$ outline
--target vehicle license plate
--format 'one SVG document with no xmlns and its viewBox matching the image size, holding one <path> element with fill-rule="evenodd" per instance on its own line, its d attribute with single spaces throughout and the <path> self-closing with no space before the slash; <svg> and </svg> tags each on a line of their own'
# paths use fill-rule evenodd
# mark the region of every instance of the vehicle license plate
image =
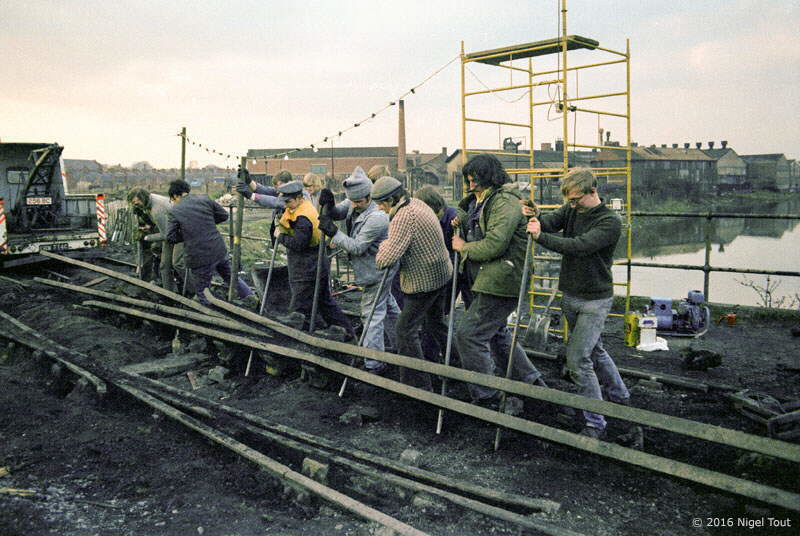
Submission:
<svg viewBox="0 0 800 536">
<path fill-rule="evenodd" d="M 69 249 L 69 243 L 63 242 L 64 243 L 59 243 L 43 244 L 40 246 L 40 250 L 51 251 L 65 250 Z"/>
</svg>

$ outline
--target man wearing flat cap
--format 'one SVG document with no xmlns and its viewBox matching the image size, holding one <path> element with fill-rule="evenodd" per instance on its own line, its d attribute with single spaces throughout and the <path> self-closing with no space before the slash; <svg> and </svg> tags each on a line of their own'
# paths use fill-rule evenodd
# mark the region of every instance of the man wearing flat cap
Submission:
<svg viewBox="0 0 800 536">
<path fill-rule="evenodd" d="M 395 348 L 395 326 L 400 310 L 391 292 L 391 282 L 397 267 L 391 267 L 383 288 L 379 289 L 383 273 L 375 264 L 375 258 L 379 245 L 388 235 L 389 219 L 387 214 L 379 209 L 371 197 L 373 183 L 359 166 L 343 183 L 347 199 L 333 207 L 320 217 L 319 227 L 331 240 L 332 246 L 341 248 L 347 253 L 355 274 L 355 283 L 363 288 L 360 305 L 362 322 L 366 331 L 363 346 L 381 351 L 385 350 L 384 333 L 388 338 L 391 346 Z M 374 373 L 382 373 L 387 368 L 383 362 L 365 359 L 365 369 Z M 334 198 L 329 190 L 322 190 L 319 201 L 325 201 L 325 206 L 330 206 Z M 345 220 L 345 231 L 339 230 L 332 220 Z M 371 321 L 366 324 L 374 302 L 374 310 Z"/>
<path fill-rule="evenodd" d="M 317 266 L 318 248 L 322 237 L 319 227 L 319 218 L 317 209 L 303 195 L 304 190 L 301 181 L 292 181 L 279 186 L 278 190 L 284 201 L 285 208 L 276 228 L 278 242 L 286 247 L 288 272 L 291 295 L 290 310 L 302 313 L 306 317 L 306 322 L 310 322 L 316 280 L 319 276 L 319 293 L 318 300 L 319 312 L 327 323 L 341 326 L 354 338 L 354 332 L 351 324 L 331 295 L 329 283 L 329 261 L 325 258 L 319 274 L 317 274 Z"/>
<path fill-rule="evenodd" d="M 376 180 L 371 194 L 380 209 L 389 214 L 390 222 L 387 239 L 380 244 L 376 257 L 376 266 L 379 270 L 399 263 L 400 283 L 405 303 L 397 322 L 396 334 L 399 354 L 424 359 L 420 341 L 420 329 L 424 330 L 436 337 L 440 349 L 446 348 L 447 327 L 444 321 L 444 304 L 445 289 L 453 273 L 453 268 L 445 244 L 438 218 L 431 208 L 422 201 L 411 197 L 396 178 L 386 176 Z M 406 370 L 404 379 L 406 383 L 428 390 L 432 389 L 430 376 L 426 373 Z"/>
</svg>

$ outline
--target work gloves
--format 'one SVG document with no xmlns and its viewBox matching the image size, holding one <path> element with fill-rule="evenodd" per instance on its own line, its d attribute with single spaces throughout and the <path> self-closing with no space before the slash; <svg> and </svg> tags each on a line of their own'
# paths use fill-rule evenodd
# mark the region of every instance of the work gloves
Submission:
<svg viewBox="0 0 800 536">
<path fill-rule="evenodd" d="M 320 208 L 324 207 L 328 207 L 329 211 L 335 204 L 335 199 L 333 194 L 330 189 L 325 188 L 320 191 L 319 202 Z"/>
<path fill-rule="evenodd" d="M 236 187 L 236 191 L 240 194 L 246 199 L 250 199 L 252 197 L 253 193 L 248 183 L 244 182 L 239 182 Z"/>
<path fill-rule="evenodd" d="M 321 216 L 319 220 L 319 229 L 326 235 L 331 238 L 336 235 L 338 231 L 337 227 L 330 217 L 325 216 Z"/>
</svg>

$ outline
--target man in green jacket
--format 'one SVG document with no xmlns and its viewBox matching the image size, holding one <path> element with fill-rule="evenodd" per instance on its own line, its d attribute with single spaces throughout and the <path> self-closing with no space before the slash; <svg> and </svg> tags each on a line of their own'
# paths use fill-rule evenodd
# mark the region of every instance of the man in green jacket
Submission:
<svg viewBox="0 0 800 536">
<path fill-rule="evenodd" d="M 467 208 L 459 212 L 459 224 L 466 237 L 466 241 L 457 235 L 452 238 L 453 249 L 460 253 L 463 267 L 472 283 L 473 300 L 459 322 L 454 339 L 462 364 L 466 369 L 493 375 L 496 366 L 506 369 L 511 349 L 511 336 L 506 324 L 508 315 L 516 308 L 526 253 L 526 220 L 520 209 L 521 195 L 496 157 L 489 154 L 481 154 L 472 158 L 464 167 L 462 172 L 475 196 Z M 534 384 L 545 385 L 540 373 L 530 361 L 519 344 L 515 344 L 512 368 L 512 378 Z M 495 389 L 469 384 L 470 397 L 478 404 L 492 406 L 499 400 L 499 394 Z"/>
<path fill-rule="evenodd" d="M 602 330 L 613 301 L 612 261 L 615 248 L 621 233 L 621 222 L 619 216 L 606 206 L 598 194 L 596 177 L 589 168 L 573 168 L 561 180 L 561 192 L 566 203 L 553 212 L 537 217 L 531 209 L 523 206 L 523 212 L 531 218 L 526 229 L 539 244 L 562 255 L 558 289 L 563 293 L 561 308 L 570 330 L 570 334 L 566 349 L 568 370 L 581 395 L 598 399 L 606 398 L 612 402 L 628 405 L 630 394 L 612 358 L 604 348 L 601 339 Z M 605 438 L 606 421 L 602 415 L 584 411 L 585 426 L 580 434 L 597 439 Z M 641 427 L 633 425 L 616 440 L 635 448 L 642 448 L 643 439 Z"/>
</svg>

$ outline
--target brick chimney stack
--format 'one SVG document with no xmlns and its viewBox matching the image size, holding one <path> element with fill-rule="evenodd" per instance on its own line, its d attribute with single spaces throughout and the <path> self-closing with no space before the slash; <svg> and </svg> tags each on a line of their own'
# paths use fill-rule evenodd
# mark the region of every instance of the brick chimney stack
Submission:
<svg viewBox="0 0 800 536">
<path fill-rule="evenodd" d="M 404 101 L 399 99 L 399 106 L 398 141 L 397 164 L 398 172 L 402 173 L 406 173 L 406 136 L 405 129 L 404 106 Z"/>
<path fill-rule="evenodd" d="M 689 142 L 685 142 L 684 145 L 684 149 L 686 149 L 690 148 L 690 144 Z"/>
<path fill-rule="evenodd" d="M 728 141 L 727 140 L 723 140 L 720 142 L 723 149 L 727 148 Z"/>
<path fill-rule="evenodd" d="M 708 148 L 713 150 L 715 142 L 713 141 L 709 141 L 708 144 Z"/>
<path fill-rule="evenodd" d="M 697 150 L 701 149 L 702 143 L 703 142 L 697 142 L 695 143 Z"/>
</svg>

